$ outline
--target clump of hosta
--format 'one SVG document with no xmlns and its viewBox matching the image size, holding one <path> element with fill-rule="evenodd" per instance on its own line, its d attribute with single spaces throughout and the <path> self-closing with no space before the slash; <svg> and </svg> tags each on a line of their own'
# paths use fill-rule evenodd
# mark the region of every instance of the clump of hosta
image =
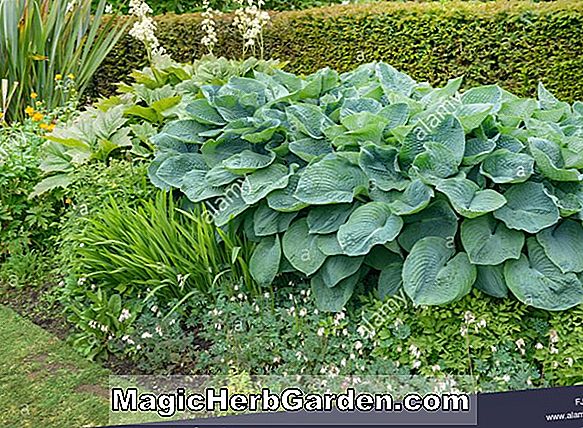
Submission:
<svg viewBox="0 0 583 428">
<path fill-rule="evenodd" d="M 187 105 L 181 119 L 168 124 L 152 139 L 159 153 L 149 169 L 152 181 L 161 188 L 179 188 L 192 202 L 204 202 L 217 226 L 234 225 L 258 244 L 249 265 L 256 281 L 267 285 L 281 272 L 294 272 L 309 277 L 318 305 L 324 310 L 341 310 L 365 276 L 376 279 L 378 295 L 384 297 L 403 290 L 417 305 L 435 305 L 456 301 L 475 287 L 493 296 L 506 297 L 511 293 L 526 304 L 550 310 L 567 309 L 583 302 L 583 183 L 583 103 L 561 103 L 540 84 L 537 99 L 519 98 L 493 84 L 460 91 L 461 79 L 450 80 L 442 89 L 418 82 L 384 63 L 373 63 L 341 75 L 327 68 L 305 78 L 276 70 L 271 76 L 256 71 L 253 78 L 233 78 L 226 84 L 201 86 L 201 97 Z"/>
</svg>

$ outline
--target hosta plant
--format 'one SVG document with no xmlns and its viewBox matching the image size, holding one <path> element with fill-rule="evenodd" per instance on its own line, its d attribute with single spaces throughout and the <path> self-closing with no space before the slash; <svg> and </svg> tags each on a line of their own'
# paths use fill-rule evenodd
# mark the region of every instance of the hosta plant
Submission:
<svg viewBox="0 0 583 428">
<path fill-rule="evenodd" d="M 461 78 L 451 80 L 441 89 L 419 82 L 383 63 L 372 63 L 341 75 L 327 68 L 305 78 L 277 70 L 271 75 L 255 71 L 253 78 L 233 78 L 223 85 L 201 85 L 201 94 L 186 106 L 180 119 L 166 124 L 152 140 L 159 152 L 150 167 L 150 179 L 160 188 L 179 188 L 192 202 L 204 202 L 218 227 L 232 223 L 258 244 L 249 264 L 256 282 L 267 285 L 281 272 L 294 272 L 309 277 L 317 301 L 322 310 L 341 310 L 365 275 L 375 277 L 380 297 L 402 290 L 418 305 L 444 304 L 462 298 L 474 287 L 499 298 L 512 294 L 528 305 L 549 310 L 564 310 L 583 302 L 583 228 L 581 224 L 583 201 L 583 103 L 562 103 L 540 85 L 537 99 L 519 98 L 495 85 L 477 87 L 460 92 Z"/>
<path fill-rule="evenodd" d="M 207 56 L 188 64 L 177 63 L 164 55 L 154 64 L 139 71 L 134 71 L 130 76 L 133 80 L 132 84 L 119 83 L 119 95 L 114 96 L 101 100 L 81 113 L 75 118 L 59 125 L 46 137 L 49 141 L 46 147 L 44 161 L 41 166 L 46 176 L 37 186 L 31 196 L 37 196 L 57 187 L 66 188 L 71 183 L 72 173 L 76 167 L 90 161 L 105 161 L 116 152 L 125 151 L 136 157 L 147 157 L 153 152 L 148 139 L 165 123 L 184 116 L 183 108 L 200 96 L 200 86 L 207 84 L 225 84 L 232 76 L 252 76 L 254 70 L 270 73 L 272 69 L 280 67 L 279 61 L 264 61 L 251 58 L 243 61 L 230 60 Z"/>
</svg>

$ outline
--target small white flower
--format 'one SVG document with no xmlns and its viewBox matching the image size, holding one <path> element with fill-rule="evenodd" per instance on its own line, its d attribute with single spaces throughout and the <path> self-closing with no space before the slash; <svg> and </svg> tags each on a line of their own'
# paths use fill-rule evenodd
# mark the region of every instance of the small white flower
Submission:
<svg viewBox="0 0 583 428">
<path fill-rule="evenodd" d="M 347 362 L 345 358 L 343 358 L 340 363 L 341 366 L 344 367 L 346 366 Z"/>
<path fill-rule="evenodd" d="M 418 368 L 421 366 L 421 361 L 417 360 L 415 360 L 412 365 L 413 369 L 417 369 Z"/>
<path fill-rule="evenodd" d="M 433 372 L 437 372 L 441 370 L 441 369 L 440 365 L 436 364 L 432 366 L 431 365 L 431 369 Z"/>
<path fill-rule="evenodd" d="M 306 316 L 307 314 L 307 310 L 306 308 L 302 308 L 299 312 L 299 316 L 302 317 Z"/>
<path fill-rule="evenodd" d="M 142 339 L 148 339 L 153 337 L 153 335 L 152 334 L 148 332 L 144 332 L 141 336 Z"/>
<path fill-rule="evenodd" d="M 325 329 L 322 327 L 320 327 L 317 331 L 317 336 L 323 337 L 322 336 L 324 335 Z"/>
<path fill-rule="evenodd" d="M 355 344 L 355 350 L 357 350 L 357 351 L 363 348 L 363 345 L 361 341 L 357 341 Z"/>
<path fill-rule="evenodd" d="M 129 310 L 124 308 L 121 313 L 118 319 L 120 323 L 123 322 L 131 317 L 131 312 L 130 314 Z"/>
<path fill-rule="evenodd" d="M 559 338 L 558 334 L 556 330 L 550 330 L 549 334 L 550 338 L 550 342 L 553 343 L 558 343 L 559 339 Z"/>
<path fill-rule="evenodd" d="M 537 344 L 536 342 L 535 349 L 539 350 L 541 350 L 545 347 L 544 346 L 542 343 L 538 342 Z"/>
<path fill-rule="evenodd" d="M 158 307 L 155 305 L 151 307 L 151 311 L 154 313 L 158 312 Z"/>
<path fill-rule="evenodd" d="M 107 4 L 106 5 L 104 10 L 106 14 L 112 14 L 113 12 L 113 6 L 109 3 Z"/>
<path fill-rule="evenodd" d="M 507 374 L 503 376 L 502 379 L 505 383 L 506 383 L 510 382 L 511 378 L 510 375 Z"/>
<path fill-rule="evenodd" d="M 574 362 L 573 358 L 569 357 L 565 359 L 565 361 L 569 367 L 572 367 L 574 363 Z"/>
</svg>

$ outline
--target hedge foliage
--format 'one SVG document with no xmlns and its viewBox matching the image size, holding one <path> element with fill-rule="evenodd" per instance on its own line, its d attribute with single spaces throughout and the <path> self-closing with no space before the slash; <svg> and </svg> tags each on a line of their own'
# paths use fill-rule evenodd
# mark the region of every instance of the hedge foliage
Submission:
<svg viewBox="0 0 583 428">
<path fill-rule="evenodd" d="M 539 80 L 560 98 L 569 101 L 583 98 L 583 54 L 583 0 L 561 0 L 549 3 L 511 2 L 501 0 L 487 3 L 454 1 L 445 3 L 399 3 L 387 2 L 359 5 L 338 6 L 300 11 L 274 13 L 271 26 L 266 31 L 266 56 L 288 61 L 287 71 L 298 73 L 310 73 L 327 66 L 340 71 L 347 71 L 362 63 L 382 60 L 420 80 L 426 80 L 435 85 L 442 85 L 451 77 L 464 75 L 467 87 L 496 81 L 507 90 L 521 96 L 531 95 Z M 177 61 L 189 61 L 202 55 L 205 51 L 199 42 L 202 36 L 199 14 L 167 15 L 158 17 L 160 39 Z M 126 37 L 107 60 L 94 88 L 104 96 L 113 93 L 113 83 L 146 63 L 140 44 Z M 239 55 L 241 43 L 230 25 L 231 15 L 224 15 L 219 24 L 219 48 L 214 54 L 235 57 Z"/>
</svg>

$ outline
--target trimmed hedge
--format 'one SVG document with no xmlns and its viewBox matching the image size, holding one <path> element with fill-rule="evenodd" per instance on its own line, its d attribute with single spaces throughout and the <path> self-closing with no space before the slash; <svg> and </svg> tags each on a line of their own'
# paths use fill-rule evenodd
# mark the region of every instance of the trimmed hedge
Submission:
<svg viewBox="0 0 583 428">
<path fill-rule="evenodd" d="M 446 3 L 396 3 L 388 2 L 360 5 L 337 6 L 301 11 L 274 13 L 272 25 L 266 31 L 266 56 L 290 62 L 286 70 L 298 73 L 310 73 L 327 66 L 340 71 L 347 71 L 362 63 L 382 60 L 420 80 L 427 80 L 436 85 L 443 84 L 450 77 L 465 75 L 465 85 L 470 86 L 495 82 L 518 95 L 533 95 L 540 80 L 562 100 L 572 101 L 583 97 L 583 0 L 560 0 L 550 3 L 499 0 L 487 3 L 454 1 Z M 199 42 L 202 36 L 199 14 L 166 15 L 158 17 L 160 39 L 177 61 L 190 61 L 206 52 Z M 113 92 L 112 83 L 123 78 L 131 70 L 146 65 L 141 44 L 126 37 L 112 53 L 99 72 L 94 90 L 107 96 Z M 233 15 L 224 15 L 219 22 L 219 44 L 215 54 L 233 57 L 239 55 L 241 43 L 230 24 Z"/>
</svg>

